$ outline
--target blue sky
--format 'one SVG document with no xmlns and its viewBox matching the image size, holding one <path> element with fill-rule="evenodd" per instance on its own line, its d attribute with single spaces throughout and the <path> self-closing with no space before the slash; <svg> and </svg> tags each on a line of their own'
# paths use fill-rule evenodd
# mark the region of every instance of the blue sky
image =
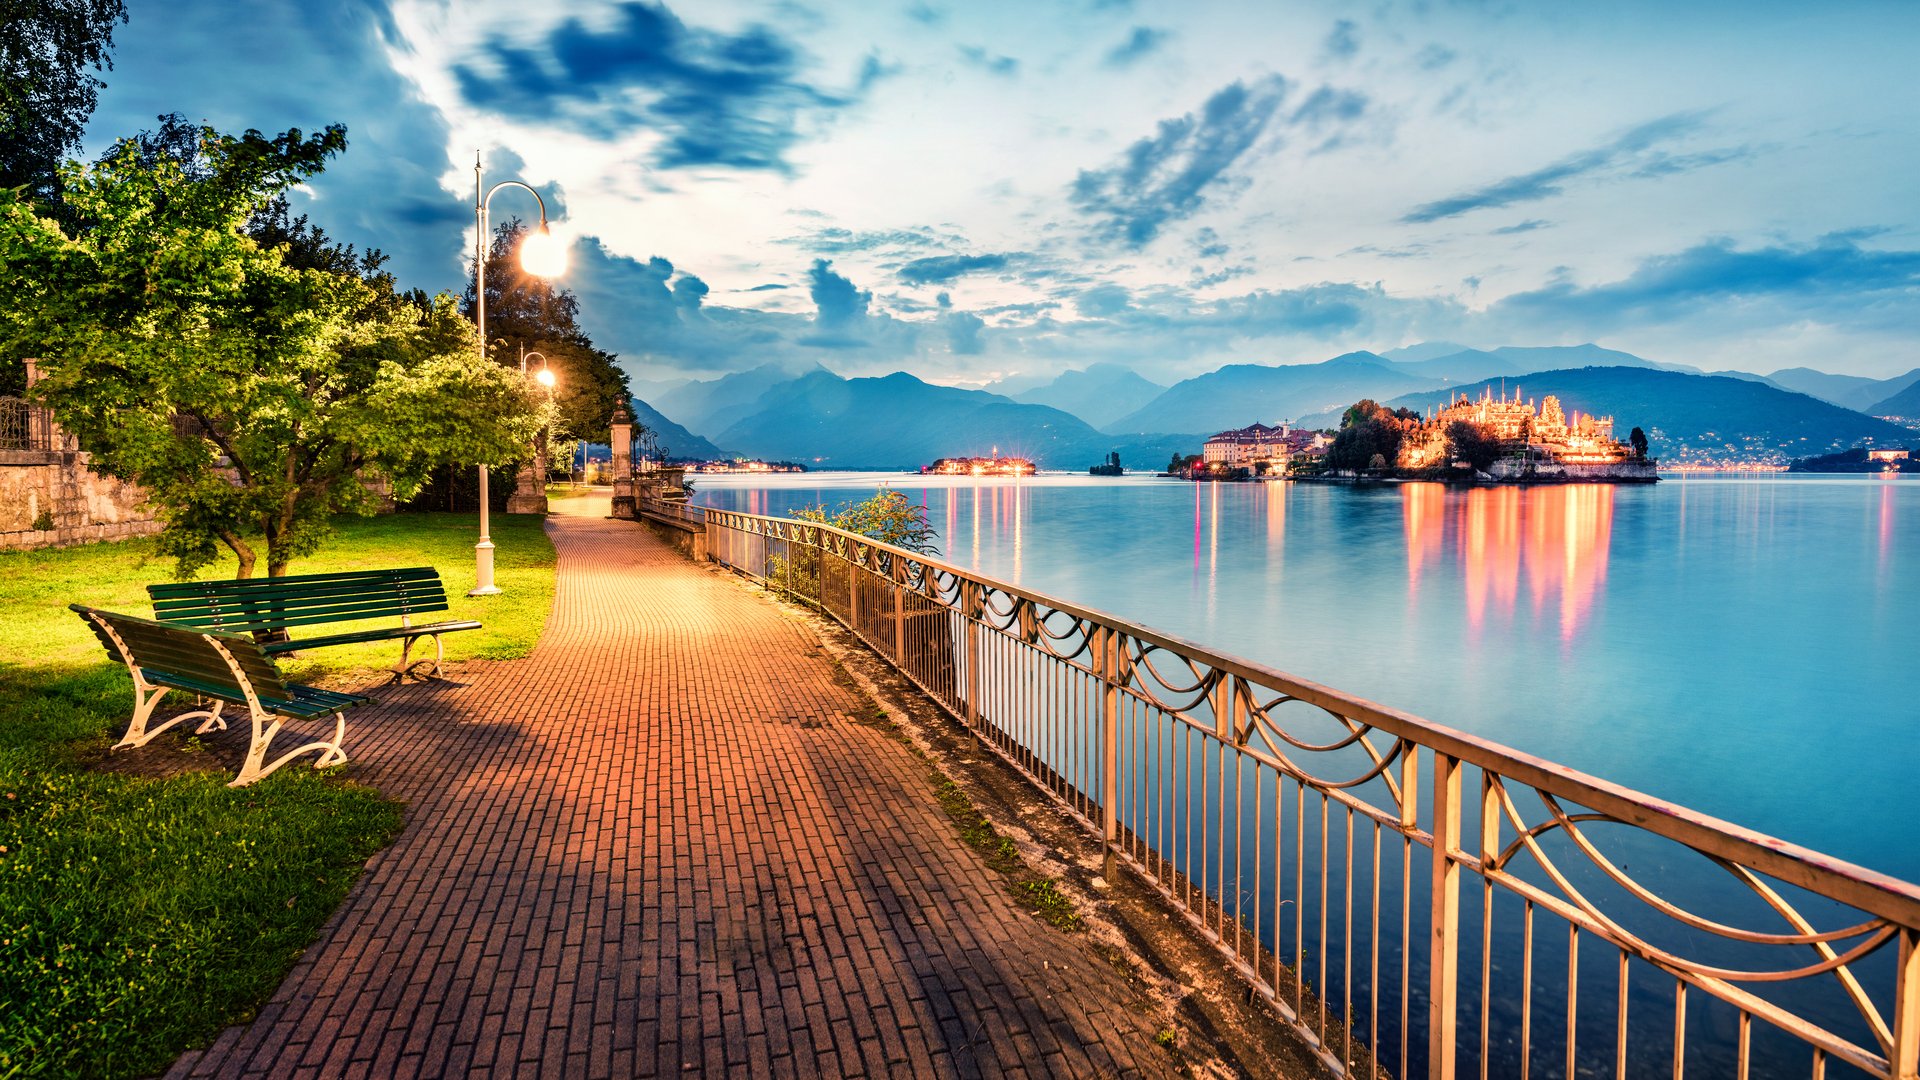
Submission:
<svg viewBox="0 0 1920 1080">
<path fill-rule="evenodd" d="M 456 290 L 469 270 L 473 152 L 484 153 L 492 179 L 525 178 L 563 206 L 584 323 L 642 379 L 708 375 L 774 361 L 968 384 L 1117 360 L 1165 382 L 1231 362 L 1288 363 L 1439 338 L 1475 346 L 1599 342 L 1661 360 L 1764 372 L 1791 365 L 1882 377 L 1920 366 L 1920 118 L 1913 104 L 1920 3 L 1445 2 L 1238 4 L 1134 0 L 704 3 L 131 0 L 88 143 L 92 152 L 174 110 L 225 129 L 349 126 L 349 151 L 303 195 L 301 208 L 340 239 L 385 249 L 405 284 Z M 510 191 L 494 199 L 495 216 L 533 211 Z"/>
</svg>

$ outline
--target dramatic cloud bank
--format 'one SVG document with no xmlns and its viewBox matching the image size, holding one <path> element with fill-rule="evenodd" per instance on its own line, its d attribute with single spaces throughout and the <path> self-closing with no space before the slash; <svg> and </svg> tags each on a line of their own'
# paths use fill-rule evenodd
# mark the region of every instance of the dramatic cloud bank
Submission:
<svg viewBox="0 0 1920 1080">
<path fill-rule="evenodd" d="M 877 375 L 900 368 L 963 384 L 1118 360 L 1164 382 L 1222 362 L 1289 362 L 1440 337 L 1477 344 L 1606 342 L 1664 360 L 1761 371 L 1802 365 L 1883 377 L 1920 364 L 1920 212 L 1909 192 L 1920 158 L 1905 47 L 1920 36 L 1920 8 L 1847 0 L 1812 22 L 1759 6 L 1730 21 L 1708 10 L 1629 0 L 1613 5 L 1271 5 L 1128 0 L 1012 8 L 918 0 L 896 5 L 555 0 L 532 8 L 499 0 L 319 0 L 311 4 L 133 0 L 88 142 L 91 153 L 175 110 L 230 130 L 348 125 L 350 148 L 297 207 L 344 241 L 385 250 L 405 283 L 457 290 L 467 270 L 475 151 L 492 179 L 523 178 L 547 194 L 574 246 L 583 322 L 645 378 L 702 376 L 774 362 Z M 510 192 L 496 213 L 531 214 Z"/>
</svg>

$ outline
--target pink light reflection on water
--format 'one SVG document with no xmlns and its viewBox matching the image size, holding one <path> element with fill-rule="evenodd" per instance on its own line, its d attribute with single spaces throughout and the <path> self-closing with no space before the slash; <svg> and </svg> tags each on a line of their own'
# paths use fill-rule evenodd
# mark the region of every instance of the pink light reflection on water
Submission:
<svg viewBox="0 0 1920 1080">
<path fill-rule="evenodd" d="M 1437 565 L 1447 548 L 1457 549 L 1467 628 L 1477 641 L 1491 616 L 1510 623 L 1524 588 L 1536 622 L 1556 608 L 1559 638 L 1570 644 L 1590 619 L 1607 574 L 1615 489 L 1610 485 L 1565 485 L 1524 488 L 1474 488 L 1451 498 L 1459 504 L 1457 513 L 1448 513 L 1449 492 L 1437 485 L 1411 484 L 1402 488 L 1404 530 L 1407 546 L 1410 604 L 1417 596 L 1428 565 Z"/>
</svg>

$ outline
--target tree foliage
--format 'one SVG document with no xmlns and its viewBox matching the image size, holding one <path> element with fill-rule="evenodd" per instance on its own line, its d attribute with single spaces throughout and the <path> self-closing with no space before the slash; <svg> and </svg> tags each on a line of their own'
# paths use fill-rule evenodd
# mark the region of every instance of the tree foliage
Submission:
<svg viewBox="0 0 1920 1080">
<path fill-rule="evenodd" d="M 45 202 L 58 197 L 59 165 L 79 143 L 104 83 L 93 73 L 111 67 L 110 51 L 114 26 L 126 20 L 124 0 L 0 0 L 0 188 L 23 188 L 27 199 Z"/>
<path fill-rule="evenodd" d="M 1629 436 L 1629 442 L 1633 451 L 1634 459 L 1641 461 L 1646 459 L 1648 451 L 1648 438 L 1642 428 L 1636 426 L 1631 429 Z"/>
<path fill-rule="evenodd" d="M 925 507 L 911 502 L 905 494 L 883 486 L 875 495 L 861 502 L 844 504 L 830 516 L 823 505 L 801 508 L 792 514 L 796 518 L 824 523 L 920 554 L 938 554 L 938 546 L 932 541 L 936 533 L 927 518 Z"/>
<path fill-rule="evenodd" d="M 1485 472 L 1499 459 L 1503 451 L 1501 443 L 1486 426 L 1465 420 L 1454 420 L 1447 425 L 1446 434 L 1450 460 L 1465 461 L 1475 470 Z"/>
<path fill-rule="evenodd" d="M 1409 410 L 1389 410 L 1370 399 L 1364 399 L 1344 411 L 1340 427 L 1327 454 L 1327 468 L 1354 471 L 1391 468 L 1397 460 L 1401 443 L 1409 426 L 1418 422 L 1418 415 Z"/>
<path fill-rule="evenodd" d="M 538 276 L 527 273 L 520 265 L 519 250 L 531 228 L 515 217 L 494 228 L 487 264 L 487 329 L 490 355 L 499 363 L 517 367 L 522 350 L 539 353 L 556 375 L 554 393 L 559 433 L 588 441 L 608 441 L 612 413 L 631 398 L 627 376 L 614 354 L 597 348 L 578 322 L 579 303 L 571 293 Z M 471 280 L 462 298 L 462 310 L 471 318 L 474 313 L 474 289 Z M 538 369 L 538 359 L 529 365 Z"/>
<path fill-rule="evenodd" d="M 451 297 L 399 296 L 377 262 L 334 248 L 319 231 L 274 209 L 277 196 L 321 170 L 346 145 L 343 127 L 320 132 L 230 136 L 203 128 L 188 152 L 127 139 L 91 168 L 68 166 L 62 175 L 70 225 L 42 216 L 17 195 L 0 194 L 0 290 L 14 299 L 0 311 L 0 344 L 37 350 L 48 375 L 35 390 L 91 454 L 93 467 L 145 487 L 163 517 L 161 545 L 185 575 L 213 560 L 221 543 L 236 553 L 241 577 L 251 576 L 256 556 L 249 538 L 262 537 L 270 575 L 320 546 L 336 511 L 369 512 L 377 501 L 367 482 L 380 476 L 404 499 L 432 467 L 449 462 L 503 464 L 516 459 L 546 416 L 519 376 L 472 356 L 472 337 Z M 274 229 L 283 241 L 264 245 L 250 229 Z"/>
</svg>

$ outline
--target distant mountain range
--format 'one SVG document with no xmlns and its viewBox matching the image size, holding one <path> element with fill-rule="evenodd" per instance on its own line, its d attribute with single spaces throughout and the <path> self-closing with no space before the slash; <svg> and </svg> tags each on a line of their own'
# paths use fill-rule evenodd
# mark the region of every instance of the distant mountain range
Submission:
<svg viewBox="0 0 1920 1080">
<path fill-rule="evenodd" d="M 1097 363 L 1085 369 L 1067 371 L 1048 383 L 1009 395 L 1016 401 L 1047 406 L 1072 414 L 1092 426 L 1100 428 L 1142 407 L 1163 393 L 1167 388 L 1144 378 L 1125 366 L 1108 363 Z"/>
<path fill-rule="evenodd" d="M 654 431 L 668 458 L 689 458 L 703 460 L 715 460 L 731 457 L 711 442 L 693 433 L 670 419 L 644 400 L 634 396 L 631 401 L 636 422 Z"/>
<path fill-rule="evenodd" d="M 1320 363 L 1273 366 L 1246 364 L 1229 366 L 1176 384 L 1143 407 L 1106 426 L 1109 432 L 1215 432 L 1261 422 L 1270 424 L 1308 414 L 1340 409 L 1363 397 L 1384 398 L 1443 386 L 1439 380 L 1407 374 L 1391 361 L 1370 352 L 1352 352 Z"/>
<path fill-rule="evenodd" d="M 1506 382 L 1505 389 L 1535 401 L 1547 395 L 1557 396 L 1567 411 L 1614 416 L 1618 437 L 1637 425 L 1645 430 L 1654 456 L 1670 459 L 1751 459 L 1771 456 L 1804 457 L 1848 448 L 1866 441 L 1903 445 L 1914 433 L 1894 424 L 1761 382 L 1649 368 L 1590 367 L 1534 372 Z M 1391 407 L 1425 411 L 1443 406 L 1457 394 L 1502 393 L 1500 380 L 1488 380 L 1475 384 L 1406 395 L 1381 402 Z M 1338 411 L 1302 418 L 1300 426 L 1329 427 L 1339 424 Z"/>
<path fill-rule="evenodd" d="M 845 379 L 822 369 L 770 388 L 742 417 L 720 432 L 714 441 L 748 457 L 798 461 L 826 469 L 910 469 L 942 457 L 1002 455 L 1028 458 L 1043 468 L 1082 470 L 1116 450 L 1128 466 L 1161 468 L 1175 450 L 1190 452 L 1198 445 L 1188 436 L 1145 436 L 1121 438 L 1105 435 L 1071 414 L 1047 406 L 1019 403 L 987 392 L 928 384 L 902 371 L 880 378 Z"/>
<path fill-rule="evenodd" d="M 692 430 L 712 435 L 725 429 L 749 413 L 753 405 L 770 389 L 811 373 L 827 371 L 817 364 L 810 367 L 792 367 L 775 364 L 766 364 L 748 370 L 732 373 L 713 380 L 690 381 L 660 394 L 654 401 L 665 414 L 677 417 Z"/>
<path fill-rule="evenodd" d="M 1914 378 L 1902 390 L 1870 407 L 1868 411 L 1874 416 L 1896 416 L 1910 418 L 1920 417 L 1920 370 L 1909 374 Z"/>
<path fill-rule="evenodd" d="M 1557 394 L 1568 408 L 1614 415 L 1622 432 L 1635 425 L 1647 430 L 1656 454 L 1717 458 L 1799 457 L 1848 448 L 1862 441 L 1899 442 L 1913 434 L 1864 414 L 1920 416 L 1920 369 L 1891 380 L 1873 380 L 1796 368 L 1761 376 L 1743 372 L 1709 373 L 1594 345 L 1476 349 L 1432 341 L 1383 353 L 1353 352 L 1314 364 L 1234 364 L 1163 388 L 1123 365 L 1102 363 L 1047 379 L 1018 376 L 974 390 L 932 385 L 903 372 L 881 378 L 846 379 L 817 365 L 798 369 L 769 364 L 706 381 L 660 384 L 660 393 L 635 407 L 675 453 L 693 457 L 744 456 L 802 461 L 829 468 L 911 468 L 940 457 L 999 453 L 1031 458 L 1043 467 L 1079 470 L 1118 450 L 1129 468 L 1159 468 L 1173 452 L 1194 453 L 1209 434 L 1258 422 L 1332 428 L 1345 408 L 1362 397 L 1424 410 L 1462 392 Z"/>
<path fill-rule="evenodd" d="M 1831 374 L 1808 368 L 1792 368 L 1773 372 L 1767 378 L 1776 385 L 1847 408 L 1879 416 L 1913 414 L 1879 407 L 1920 382 L 1920 367 L 1892 379 L 1878 380 L 1854 376 Z"/>
</svg>

